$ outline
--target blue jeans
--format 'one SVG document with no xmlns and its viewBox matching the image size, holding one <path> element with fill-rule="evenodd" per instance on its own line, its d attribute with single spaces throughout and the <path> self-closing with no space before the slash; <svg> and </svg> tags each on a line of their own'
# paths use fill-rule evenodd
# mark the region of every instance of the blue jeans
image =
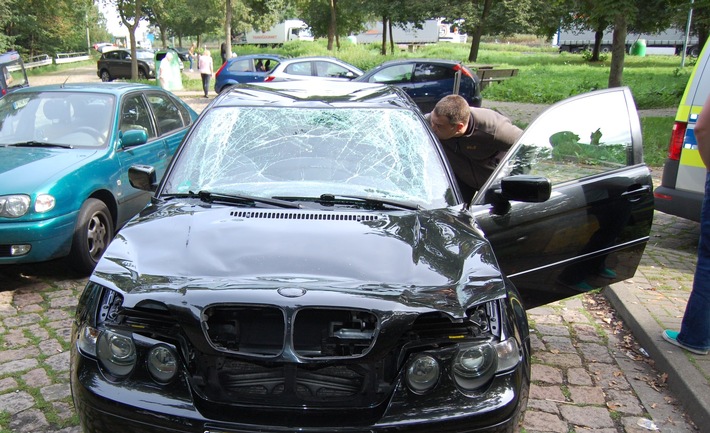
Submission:
<svg viewBox="0 0 710 433">
<path fill-rule="evenodd" d="M 700 350 L 710 350 L 710 173 L 706 174 L 705 191 L 701 214 L 701 231 L 698 252 L 697 264 L 691 292 L 682 321 L 680 333 L 676 340 L 689 347 Z"/>
</svg>

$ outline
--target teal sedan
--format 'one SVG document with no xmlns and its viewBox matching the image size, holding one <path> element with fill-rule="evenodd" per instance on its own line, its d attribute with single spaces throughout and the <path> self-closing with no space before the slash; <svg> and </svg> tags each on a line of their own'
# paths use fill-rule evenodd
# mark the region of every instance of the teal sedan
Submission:
<svg viewBox="0 0 710 433">
<path fill-rule="evenodd" d="M 198 114 L 174 95 L 158 87 L 129 83 L 88 83 L 24 88 L 0 98 L 0 264 L 35 263 L 66 256 L 72 268 L 83 274 L 90 273 L 112 239 L 116 231 L 148 203 L 150 194 L 132 187 L 128 180 L 128 166 L 142 164 L 155 166 L 160 176 L 192 123 L 196 120 Z"/>
</svg>

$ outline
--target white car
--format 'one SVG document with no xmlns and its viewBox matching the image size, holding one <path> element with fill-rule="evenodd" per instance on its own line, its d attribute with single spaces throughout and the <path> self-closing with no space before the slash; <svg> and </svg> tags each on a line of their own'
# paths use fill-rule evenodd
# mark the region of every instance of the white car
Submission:
<svg viewBox="0 0 710 433">
<path fill-rule="evenodd" d="M 266 82 L 276 81 L 317 80 L 340 81 L 348 81 L 361 76 L 364 72 L 358 68 L 350 64 L 333 57 L 298 57 L 300 58 L 285 59 L 275 66 L 265 79 Z"/>
</svg>

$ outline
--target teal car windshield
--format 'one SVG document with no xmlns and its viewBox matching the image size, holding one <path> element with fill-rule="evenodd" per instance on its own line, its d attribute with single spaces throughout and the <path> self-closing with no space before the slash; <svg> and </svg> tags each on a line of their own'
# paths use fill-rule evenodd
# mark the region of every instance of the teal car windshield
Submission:
<svg viewBox="0 0 710 433">
<path fill-rule="evenodd" d="M 81 92 L 71 93 L 65 92 L 26 92 L 9 94 L 0 100 L 0 145 L 21 145 L 29 143 L 36 145 L 54 145 L 78 148 L 101 148 L 106 146 L 111 126 L 111 119 L 115 118 L 113 113 L 115 104 L 113 95 Z"/>
<path fill-rule="evenodd" d="M 225 194 L 242 194 L 261 197 L 318 196 L 322 194 L 354 195 L 408 202 L 430 209 L 451 206 L 455 201 L 441 157 L 421 120 L 411 111 L 385 108 L 217 107 L 208 112 L 195 128 L 171 170 L 161 194 L 183 194 L 202 191 Z"/>
</svg>

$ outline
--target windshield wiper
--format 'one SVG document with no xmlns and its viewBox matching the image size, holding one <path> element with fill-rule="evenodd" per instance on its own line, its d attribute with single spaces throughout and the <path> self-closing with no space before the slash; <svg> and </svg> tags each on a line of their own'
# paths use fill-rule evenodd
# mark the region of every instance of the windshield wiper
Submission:
<svg viewBox="0 0 710 433">
<path fill-rule="evenodd" d="M 276 199 L 302 201 L 309 201 L 318 203 L 324 205 L 331 205 L 335 204 L 359 206 L 375 210 L 381 210 L 387 207 L 393 207 L 398 209 L 411 210 L 422 210 L 421 206 L 417 204 L 389 199 L 375 198 L 365 196 L 351 195 L 339 195 L 326 193 L 319 196 L 321 197 L 272 197 Z"/>
<path fill-rule="evenodd" d="M 6 145 L 8 146 L 19 147 L 55 147 L 68 149 L 72 149 L 73 147 L 72 145 L 55 143 L 51 143 L 38 141 L 27 141 L 25 142 L 20 142 Z"/>
<path fill-rule="evenodd" d="M 191 191 L 188 193 L 184 194 L 166 194 L 162 197 L 169 198 L 177 197 L 182 198 L 196 198 L 207 203 L 212 203 L 216 202 L 223 203 L 244 204 L 253 206 L 257 203 L 266 204 L 284 208 L 301 208 L 300 204 L 276 198 L 259 197 L 246 195 L 238 195 L 232 194 L 214 193 L 207 191 L 200 191 L 196 193 Z"/>
</svg>

